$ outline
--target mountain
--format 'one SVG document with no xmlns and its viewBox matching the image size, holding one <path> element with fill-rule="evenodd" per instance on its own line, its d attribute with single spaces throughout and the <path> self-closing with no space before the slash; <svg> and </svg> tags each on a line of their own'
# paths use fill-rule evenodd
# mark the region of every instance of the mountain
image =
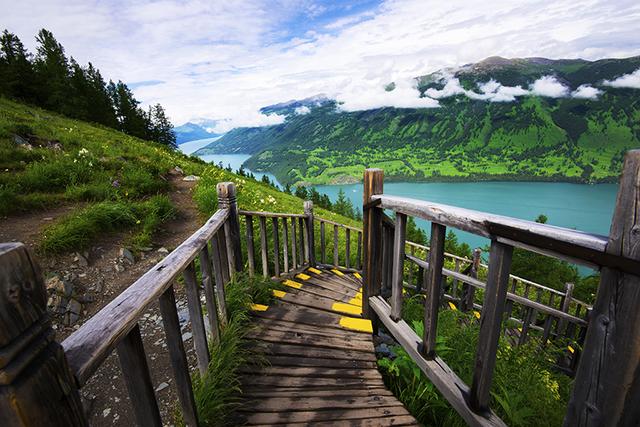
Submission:
<svg viewBox="0 0 640 427">
<path fill-rule="evenodd" d="M 178 145 L 182 144 L 186 142 L 195 140 L 218 137 L 221 134 L 210 132 L 206 129 L 202 125 L 190 122 L 184 124 L 173 129 L 176 135 L 176 141 Z"/>
<path fill-rule="evenodd" d="M 289 114 L 284 123 L 267 127 L 234 129 L 198 153 L 239 152 L 253 154 L 245 165 L 255 171 L 267 170 L 275 174 L 281 183 L 340 183 L 360 181 L 364 167 L 382 167 L 387 179 L 405 181 L 536 180 L 578 182 L 615 182 L 620 171 L 623 154 L 628 149 L 640 147 L 640 89 L 609 82 L 640 70 L 640 57 L 591 61 L 576 59 L 553 60 L 542 58 L 511 59 L 492 57 L 480 62 L 417 77 L 414 82 L 421 96 L 434 98 L 440 107 L 414 109 L 390 107 L 364 111 L 346 112 L 336 102 L 328 100 L 311 107 L 306 114 Z M 294 103 L 290 101 L 278 108 L 290 108 Z M 395 91 L 395 84 L 388 84 L 385 89 Z"/>
<path fill-rule="evenodd" d="M 291 100 L 281 103 L 271 105 L 261 108 L 260 112 L 264 114 L 277 114 L 281 115 L 304 114 L 308 113 L 310 109 L 330 103 L 332 101 L 325 95 L 323 93 L 300 100 Z"/>
</svg>

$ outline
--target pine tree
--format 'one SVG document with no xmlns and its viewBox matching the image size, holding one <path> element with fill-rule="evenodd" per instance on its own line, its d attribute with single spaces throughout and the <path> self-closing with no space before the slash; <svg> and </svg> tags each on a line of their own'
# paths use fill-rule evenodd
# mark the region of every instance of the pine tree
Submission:
<svg viewBox="0 0 640 427">
<path fill-rule="evenodd" d="M 86 78 L 88 85 L 88 97 L 90 102 L 87 107 L 87 119 L 111 127 L 117 127 L 117 123 L 115 110 L 104 80 L 99 70 L 94 67 L 90 61 L 85 71 Z"/>
<path fill-rule="evenodd" d="M 140 102 L 136 100 L 131 91 L 122 81 L 118 81 L 117 85 L 110 81 L 109 88 L 109 92 L 111 93 L 113 105 L 114 105 L 119 128 L 124 132 L 140 138 L 148 138 L 149 120 L 146 114 L 138 106 Z"/>
<path fill-rule="evenodd" d="M 175 134 L 173 131 L 173 126 L 167 117 L 163 107 L 159 104 L 150 107 L 148 115 L 150 124 L 149 135 L 149 139 L 155 141 L 173 148 L 177 147 Z"/>
<path fill-rule="evenodd" d="M 30 102 L 35 102 L 35 94 L 34 90 L 35 78 L 34 72 L 30 56 L 17 36 L 4 30 L 0 38 L 0 93 L 19 99 Z"/>
<path fill-rule="evenodd" d="M 36 40 L 39 44 L 37 48 L 37 52 L 34 66 L 36 73 L 39 97 L 42 106 L 49 109 L 67 114 L 71 113 L 68 107 L 68 97 L 70 89 L 69 78 L 69 66 L 63 46 L 58 42 L 50 31 L 43 29 L 37 35 Z"/>
</svg>

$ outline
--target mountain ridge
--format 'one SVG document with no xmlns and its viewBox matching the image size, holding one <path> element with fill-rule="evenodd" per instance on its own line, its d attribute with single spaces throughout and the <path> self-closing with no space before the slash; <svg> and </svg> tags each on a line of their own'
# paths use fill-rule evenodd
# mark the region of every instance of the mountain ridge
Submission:
<svg viewBox="0 0 640 427">
<path fill-rule="evenodd" d="M 611 81 L 640 69 L 640 56 L 622 59 L 605 59 L 596 61 L 536 58 L 514 59 L 491 57 L 477 63 L 416 77 L 416 86 L 421 95 L 438 95 L 439 108 L 400 108 L 388 107 L 352 112 L 341 111 L 339 102 L 327 100 L 312 107 L 304 114 L 289 114 L 284 123 L 267 127 L 234 129 L 198 153 L 235 152 L 253 154 L 245 165 L 255 171 L 270 171 L 283 183 L 333 184 L 358 181 L 364 167 L 383 167 L 388 179 L 417 181 L 500 180 L 533 180 L 583 182 L 615 182 L 620 169 L 623 151 L 640 146 L 640 89 L 612 87 Z M 536 93 L 539 80 L 554 90 L 560 89 L 561 96 L 543 96 Z M 512 101 L 498 102 L 493 96 L 503 89 L 510 94 Z M 576 94 L 584 86 L 590 88 L 586 94 Z"/>
</svg>

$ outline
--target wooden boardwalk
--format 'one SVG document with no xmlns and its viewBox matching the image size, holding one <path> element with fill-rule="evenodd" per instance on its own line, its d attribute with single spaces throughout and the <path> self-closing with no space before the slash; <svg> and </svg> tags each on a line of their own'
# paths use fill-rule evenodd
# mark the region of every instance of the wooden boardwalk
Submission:
<svg viewBox="0 0 640 427">
<path fill-rule="evenodd" d="M 361 318 L 362 296 L 360 275 L 335 270 L 310 268 L 283 281 L 287 291 L 273 291 L 278 299 L 270 306 L 254 306 L 256 329 L 250 334 L 263 356 L 262 363 L 245 366 L 243 373 L 243 402 L 239 423 L 250 425 L 291 425 L 400 426 L 419 425 L 416 421 L 385 386 L 376 365 L 370 321 Z"/>
</svg>

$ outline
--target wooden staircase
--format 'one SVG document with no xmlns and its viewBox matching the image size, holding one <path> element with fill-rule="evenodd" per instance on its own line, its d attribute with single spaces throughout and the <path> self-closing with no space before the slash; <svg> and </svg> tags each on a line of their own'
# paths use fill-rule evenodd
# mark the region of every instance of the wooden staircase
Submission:
<svg viewBox="0 0 640 427">
<path fill-rule="evenodd" d="M 238 423 L 250 425 L 292 425 L 401 426 L 418 425 L 416 421 L 384 385 L 381 375 L 376 367 L 371 322 L 361 317 L 362 309 L 361 276 L 357 273 L 345 273 L 335 269 L 308 268 L 302 272 L 283 279 L 286 291 L 273 291 L 277 299 L 269 306 L 257 305 L 253 307 L 256 327 L 250 335 L 263 358 L 243 369 L 243 402 Z"/>
</svg>

